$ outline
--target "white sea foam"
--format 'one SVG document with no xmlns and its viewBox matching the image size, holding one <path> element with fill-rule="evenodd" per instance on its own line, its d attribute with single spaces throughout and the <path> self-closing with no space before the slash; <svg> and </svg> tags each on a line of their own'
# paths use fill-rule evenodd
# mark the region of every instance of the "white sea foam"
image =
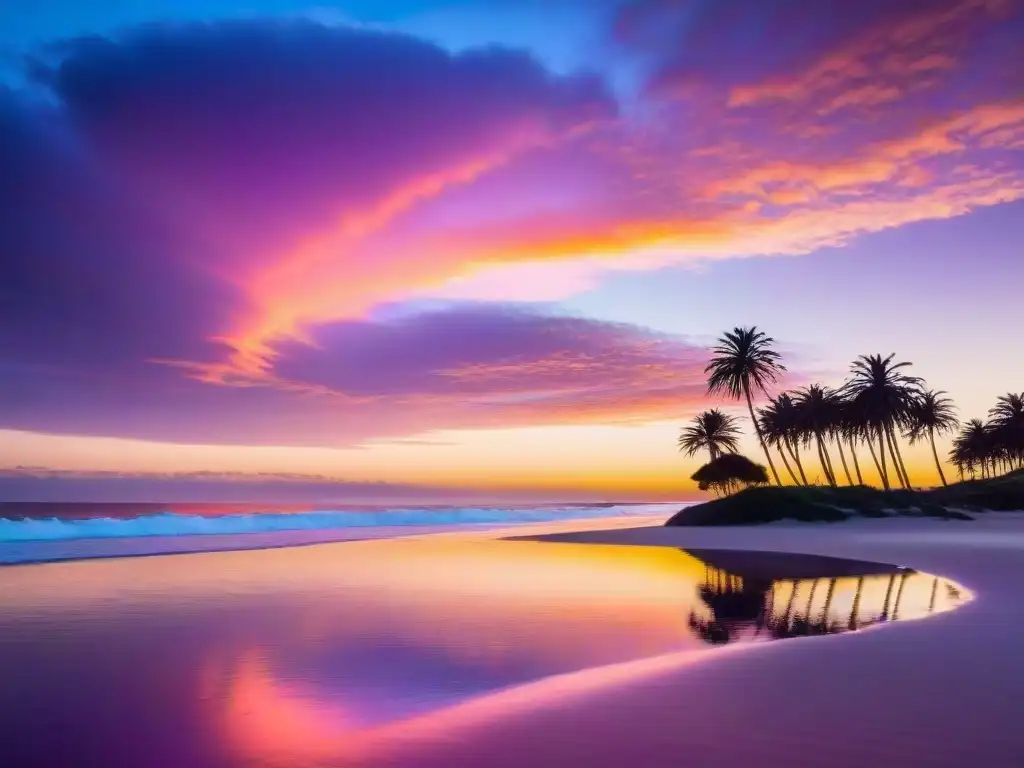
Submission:
<svg viewBox="0 0 1024 768">
<path fill-rule="evenodd" d="M 403 508 L 371 510 L 320 510 L 287 513 L 273 512 L 216 515 L 210 516 L 164 512 L 129 518 L 98 517 L 83 519 L 33 518 L 16 520 L 0 518 L 0 542 L 61 541 L 65 540 L 225 534 L 246 534 L 291 531 L 316 531 L 338 529 L 407 526 L 451 526 L 481 524 L 499 525 L 610 516 L 639 516 L 665 510 L 665 505 L 621 505 L 604 507 L 586 506 Z"/>
</svg>

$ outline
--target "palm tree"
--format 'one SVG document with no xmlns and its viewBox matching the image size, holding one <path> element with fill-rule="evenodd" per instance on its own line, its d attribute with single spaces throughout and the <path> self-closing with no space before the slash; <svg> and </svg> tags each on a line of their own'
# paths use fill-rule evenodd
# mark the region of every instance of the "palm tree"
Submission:
<svg viewBox="0 0 1024 768">
<path fill-rule="evenodd" d="M 945 396 L 945 391 L 926 390 L 918 396 L 911 406 L 909 428 L 907 435 L 911 445 L 927 437 L 930 443 L 936 465 L 943 486 L 948 486 L 936 449 L 935 440 L 935 432 L 942 433 L 953 432 L 958 428 L 959 424 L 952 401 Z"/>
<path fill-rule="evenodd" d="M 781 356 L 773 348 L 774 340 L 753 326 L 749 328 L 736 328 L 722 336 L 712 351 L 712 357 L 705 369 L 705 373 L 709 374 L 707 391 L 711 394 L 726 394 L 734 400 L 745 398 L 754 428 L 776 483 L 781 486 L 780 480 L 754 411 L 752 401 L 752 390 L 767 394 L 767 387 L 776 381 L 785 368 L 779 361 Z"/>
<path fill-rule="evenodd" d="M 738 441 L 740 434 L 736 418 L 717 409 L 712 409 L 703 412 L 693 419 L 692 424 L 682 429 L 678 442 L 679 450 L 691 457 L 701 450 L 708 450 L 712 462 L 723 453 L 736 453 L 738 449 Z"/>
<path fill-rule="evenodd" d="M 970 419 L 963 427 L 953 442 L 953 446 L 950 453 L 951 461 L 959 470 L 961 477 L 966 470 L 974 479 L 976 468 L 980 465 L 984 477 L 986 465 L 991 455 L 991 433 L 986 424 L 980 419 Z"/>
<path fill-rule="evenodd" d="M 787 458 L 787 451 L 799 470 L 803 486 L 808 484 L 798 454 L 794 451 L 793 443 L 796 427 L 796 408 L 789 393 L 783 393 L 771 400 L 767 406 L 758 410 L 758 418 L 762 434 L 767 443 L 778 450 L 795 485 L 801 485 L 801 480 L 797 478 Z"/>
<path fill-rule="evenodd" d="M 912 364 L 908 362 L 894 363 L 892 354 L 884 358 L 880 355 L 860 356 L 851 366 L 851 378 L 844 387 L 845 393 L 852 402 L 859 418 L 871 428 L 878 437 L 881 477 L 884 489 L 889 491 L 890 487 L 886 464 L 886 447 L 887 441 L 893 460 L 893 466 L 902 485 L 909 488 L 909 479 L 903 470 L 901 458 L 895 439 L 895 428 L 907 423 L 911 406 L 923 384 L 919 378 L 904 374 L 900 370 Z"/>
<path fill-rule="evenodd" d="M 999 446 L 1011 468 L 1015 464 L 1019 467 L 1024 466 L 1024 393 L 1009 393 L 998 398 L 996 406 L 989 411 L 990 425 L 995 441 Z"/>
<path fill-rule="evenodd" d="M 864 437 L 865 432 L 857 417 L 856 411 L 851 402 L 840 394 L 837 397 L 837 409 L 835 430 L 837 442 L 845 439 L 850 450 L 857 478 L 857 485 L 864 485 L 864 482 L 856 450 L 856 442 Z"/>
<path fill-rule="evenodd" d="M 843 447 L 843 437 L 845 433 L 846 403 L 841 394 L 830 389 L 828 393 L 826 414 L 828 426 L 827 434 L 835 441 L 848 485 L 853 486 L 854 482 L 850 472 Z"/>
<path fill-rule="evenodd" d="M 819 459 L 829 485 L 833 487 L 837 485 L 831 461 L 825 441 L 826 435 L 832 428 L 834 415 L 834 393 L 827 388 L 817 384 L 812 384 L 796 393 L 795 402 L 798 428 L 805 442 L 810 443 L 812 437 L 816 443 Z"/>
</svg>

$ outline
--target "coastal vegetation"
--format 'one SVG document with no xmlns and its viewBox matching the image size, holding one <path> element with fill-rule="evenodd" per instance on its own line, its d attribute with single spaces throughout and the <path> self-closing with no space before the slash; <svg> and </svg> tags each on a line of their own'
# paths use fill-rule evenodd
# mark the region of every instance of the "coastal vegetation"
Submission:
<svg viewBox="0 0 1024 768">
<path fill-rule="evenodd" d="M 844 519 L 852 509 L 865 514 L 887 514 L 884 510 L 929 510 L 931 514 L 954 515 L 948 508 L 959 505 L 975 509 L 991 501 L 993 509 L 1024 508 L 1024 416 L 1024 392 L 1001 395 L 985 419 L 976 418 L 960 423 L 955 406 L 945 391 L 928 388 L 923 379 L 910 373 L 911 362 L 897 360 L 895 355 L 862 355 L 851 363 L 846 381 L 835 387 L 812 383 L 792 391 L 770 392 L 787 371 L 773 339 L 755 327 L 733 329 L 720 338 L 705 369 L 709 394 L 718 394 L 746 405 L 753 431 L 766 458 L 774 488 L 759 487 L 770 482 L 764 467 L 737 455 L 741 431 L 739 419 L 718 409 L 704 411 L 682 430 L 678 448 L 690 458 L 706 450 L 711 460 L 692 475 L 700 488 L 733 497 L 704 504 L 729 517 L 744 510 L 750 523 L 763 516 L 778 519 L 772 511 L 753 509 L 772 498 L 771 508 L 784 504 L 797 519 Z M 941 486 L 930 491 L 915 489 L 903 455 L 902 444 L 928 444 Z M 935 439 L 955 434 L 948 457 L 961 482 L 950 485 Z M 873 467 L 881 489 L 872 488 L 864 467 Z M 818 475 L 804 463 L 807 455 L 817 458 Z M 786 477 L 780 477 L 774 458 L 780 458 Z M 754 400 L 764 398 L 765 405 L 755 408 Z"/>
<path fill-rule="evenodd" d="M 691 478 L 698 483 L 698 487 L 702 490 L 710 489 L 721 495 L 728 494 L 740 489 L 768 483 L 768 477 L 764 466 L 756 463 L 737 453 L 724 453 L 698 469 Z"/>
<path fill-rule="evenodd" d="M 856 517 L 925 517 L 960 520 L 972 519 L 971 513 L 986 511 L 1015 511 L 1024 508 L 1024 470 L 1016 470 L 998 477 L 981 480 L 969 480 L 927 490 L 894 489 L 887 491 L 866 486 L 839 487 L 819 486 L 751 487 L 724 497 L 682 509 L 665 524 L 671 526 L 706 526 L 756 524 L 787 520 L 811 522 L 837 522 Z"/>
</svg>

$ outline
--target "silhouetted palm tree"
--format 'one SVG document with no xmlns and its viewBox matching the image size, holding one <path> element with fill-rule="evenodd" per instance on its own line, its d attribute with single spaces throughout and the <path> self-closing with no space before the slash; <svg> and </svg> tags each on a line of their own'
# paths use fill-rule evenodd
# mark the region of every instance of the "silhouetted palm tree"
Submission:
<svg viewBox="0 0 1024 768">
<path fill-rule="evenodd" d="M 800 453 L 800 439 L 797 408 L 789 392 L 783 392 L 775 399 L 774 403 L 785 431 L 784 442 L 799 471 L 804 485 L 809 485 L 803 468 Z"/>
<path fill-rule="evenodd" d="M 994 441 L 1000 448 L 1010 466 L 1024 467 L 1024 393 L 1009 393 L 998 398 L 996 406 L 989 411 L 990 420 L 989 425 L 992 432 Z"/>
<path fill-rule="evenodd" d="M 700 450 L 708 450 L 712 462 L 723 453 L 737 453 L 740 433 L 735 417 L 724 413 L 716 408 L 700 413 L 689 426 L 682 429 L 678 442 L 679 450 L 692 457 Z"/>
<path fill-rule="evenodd" d="M 796 409 L 792 399 L 787 393 L 783 393 L 771 400 L 767 406 L 758 410 L 758 416 L 762 434 L 767 443 L 778 450 L 789 473 L 795 484 L 800 485 L 801 481 L 794 472 L 787 458 L 787 450 L 799 470 L 803 486 L 808 484 L 798 454 L 793 448 L 792 440 L 796 429 Z"/>
<path fill-rule="evenodd" d="M 901 373 L 901 369 L 910 366 L 909 362 L 893 363 L 894 354 L 884 358 L 880 355 L 860 356 L 851 366 L 851 378 L 844 387 L 844 391 L 861 421 L 869 426 L 877 436 L 879 448 L 881 480 L 886 491 L 890 488 L 885 456 L 887 442 L 893 458 L 893 464 L 902 485 L 909 488 L 909 479 L 905 473 L 895 436 L 896 427 L 906 424 L 911 406 L 921 388 L 921 379 Z"/>
<path fill-rule="evenodd" d="M 847 407 L 847 403 L 840 393 L 829 389 L 827 403 L 828 435 L 835 441 L 848 485 L 853 486 L 854 482 L 849 469 L 843 446 L 843 439 L 845 432 L 845 422 Z"/>
<path fill-rule="evenodd" d="M 953 442 L 953 446 L 950 453 L 951 461 L 958 469 L 962 477 L 965 471 L 971 475 L 972 480 L 975 476 L 976 468 L 981 467 L 983 476 L 991 454 L 991 434 L 984 422 L 979 419 L 970 419 L 963 427 Z"/>
<path fill-rule="evenodd" d="M 798 428 L 805 442 L 810 443 L 812 438 L 816 442 L 819 459 L 829 485 L 833 487 L 837 485 L 830 458 L 825 442 L 826 436 L 834 425 L 834 392 L 820 385 L 812 384 L 797 392 L 794 398 Z"/>
<path fill-rule="evenodd" d="M 774 340 L 755 327 L 736 328 L 722 336 L 712 351 L 712 358 L 704 370 L 708 375 L 708 391 L 712 394 L 725 394 L 735 400 L 745 398 L 753 425 L 776 484 L 782 485 L 754 411 L 752 401 L 752 390 L 767 394 L 767 387 L 776 382 L 780 374 L 785 368 L 780 361 L 780 356 L 773 348 Z"/>
<path fill-rule="evenodd" d="M 867 432 L 859 422 L 854 408 L 848 399 L 839 394 L 837 395 L 836 422 L 835 428 L 837 442 L 845 439 L 850 450 L 859 486 L 864 484 L 856 448 L 856 443 L 864 438 Z"/>
<path fill-rule="evenodd" d="M 911 445 L 927 437 L 930 443 L 934 459 L 943 485 L 948 485 L 938 455 L 935 443 L 935 433 L 955 432 L 959 424 L 952 401 L 945 396 L 945 391 L 926 390 L 919 395 L 912 404 L 909 415 L 909 428 L 907 435 Z"/>
</svg>

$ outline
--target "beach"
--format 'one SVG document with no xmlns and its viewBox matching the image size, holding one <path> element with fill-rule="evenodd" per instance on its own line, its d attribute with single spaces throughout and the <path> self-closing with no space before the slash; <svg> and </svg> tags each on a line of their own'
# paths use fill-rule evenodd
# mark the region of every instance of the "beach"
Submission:
<svg viewBox="0 0 1024 768">
<path fill-rule="evenodd" d="M 5 683 L 0 699 L 14 766 L 46 764 L 237 766 L 668 765 L 1014 765 L 1024 748 L 1014 697 L 1024 682 L 1017 655 L 1024 614 L 1015 587 L 1024 575 L 1024 519 L 1011 513 L 972 521 L 881 520 L 822 525 L 781 524 L 746 528 L 664 528 L 656 518 L 571 521 L 271 549 L 96 559 L 1 568 L 0 657 Z M 692 592 L 720 550 L 795 552 L 893 564 L 921 571 L 903 595 L 900 620 L 845 634 L 710 646 L 694 638 L 686 617 L 703 608 Z M 881 575 L 839 579 L 832 611 L 844 618 L 864 582 L 863 618 L 889 610 L 893 581 Z M 788 601 L 820 605 L 825 591 L 808 578 L 790 588 Z M 939 581 L 958 601 L 935 607 Z M 782 588 L 774 599 L 779 611 L 787 596 Z"/>
<path fill-rule="evenodd" d="M 728 547 L 864 558 L 908 565 L 948 576 L 969 588 L 975 598 L 967 605 L 940 616 L 846 636 L 790 640 L 681 670 L 621 689 L 608 701 L 559 713 L 553 727 L 602 725 L 571 759 L 611 765 L 633 761 L 672 765 L 670 754 L 685 755 L 678 764 L 731 766 L 760 765 L 815 766 L 928 766 L 1019 765 L 1024 748 L 1017 697 L 1024 686 L 1024 669 L 1019 662 L 1019 639 L 1024 631 L 1024 607 L 1017 592 L 1024 573 L 1024 513 L 982 515 L 976 521 L 877 520 L 826 525 L 785 524 L 744 528 L 653 528 L 554 536 L 556 540 L 648 546 Z"/>
</svg>

